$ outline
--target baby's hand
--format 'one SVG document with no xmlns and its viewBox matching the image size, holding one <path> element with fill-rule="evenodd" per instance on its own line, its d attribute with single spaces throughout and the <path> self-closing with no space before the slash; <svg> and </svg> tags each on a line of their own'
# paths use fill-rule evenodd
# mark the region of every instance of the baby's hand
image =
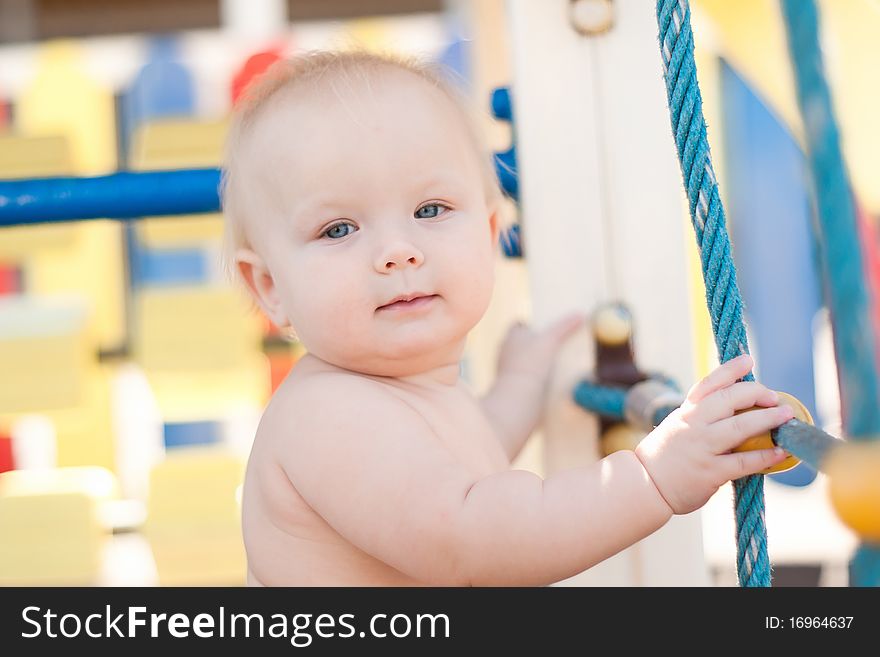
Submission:
<svg viewBox="0 0 880 657">
<path fill-rule="evenodd" d="M 517 322 L 510 327 L 501 345 L 498 360 L 498 375 L 524 375 L 543 384 L 549 377 L 559 349 L 566 339 L 585 323 L 585 316 L 576 313 L 568 315 L 540 331 L 535 331 L 522 322 Z"/>
<path fill-rule="evenodd" d="M 737 382 L 752 369 L 753 361 L 749 355 L 742 355 L 718 367 L 690 390 L 684 403 L 648 435 L 635 450 L 659 491 L 675 514 L 686 514 L 703 506 L 719 487 L 727 481 L 755 473 L 783 461 L 787 454 L 779 448 L 733 453 L 729 452 L 750 437 L 770 430 L 790 420 L 794 414 L 789 406 L 776 406 L 778 398 L 775 392 L 756 382 Z M 734 411 L 758 405 L 770 408 L 734 415 Z"/>
</svg>

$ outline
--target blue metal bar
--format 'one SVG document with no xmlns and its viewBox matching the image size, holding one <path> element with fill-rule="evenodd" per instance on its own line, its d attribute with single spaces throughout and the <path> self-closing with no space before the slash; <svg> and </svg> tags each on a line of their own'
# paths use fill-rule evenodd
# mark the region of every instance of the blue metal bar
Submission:
<svg viewBox="0 0 880 657">
<path fill-rule="evenodd" d="M 170 171 L 124 172 L 98 177 L 71 177 L 0 181 L 0 226 L 8 226 L 107 218 L 112 219 L 129 219 L 141 217 L 211 213 L 220 211 L 219 187 L 221 174 L 218 168 Z"/>
<path fill-rule="evenodd" d="M 775 443 L 816 470 L 823 470 L 825 459 L 829 452 L 845 443 L 812 425 L 793 419 L 771 431 L 771 437 Z M 625 413 L 627 389 L 613 386 L 606 386 L 587 380 L 577 383 L 574 394 L 574 401 L 586 410 L 616 421 L 626 421 Z M 656 410 L 653 420 L 654 427 L 658 425 L 678 406 L 662 406 Z"/>
</svg>

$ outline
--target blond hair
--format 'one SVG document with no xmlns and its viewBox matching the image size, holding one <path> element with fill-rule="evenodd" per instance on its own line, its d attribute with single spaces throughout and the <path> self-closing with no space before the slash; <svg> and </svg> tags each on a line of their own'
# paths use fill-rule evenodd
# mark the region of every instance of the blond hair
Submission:
<svg viewBox="0 0 880 657">
<path fill-rule="evenodd" d="M 414 58 L 357 51 L 314 51 L 276 62 L 263 74 L 249 85 L 239 100 L 233 113 L 227 142 L 221 189 L 221 196 L 225 222 L 224 266 L 231 278 L 237 278 L 234 256 L 237 249 L 251 246 L 247 236 L 248 209 L 242 199 L 246 175 L 236 155 L 271 101 L 281 92 L 302 87 L 311 87 L 312 91 L 322 84 L 332 84 L 337 77 L 356 75 L 365 79 L 383 69 L 405 71 L 413 74 L 445 93 L 459 111 L 468 134 L 481 160 L 484 186 L 488 200 L 496 200 L 501 194 L 492 159 L 477 127 L 477 121 L 462 93 L 445 79 L 449 72 L 435 64 L 425 63 Z"/>
</svg>

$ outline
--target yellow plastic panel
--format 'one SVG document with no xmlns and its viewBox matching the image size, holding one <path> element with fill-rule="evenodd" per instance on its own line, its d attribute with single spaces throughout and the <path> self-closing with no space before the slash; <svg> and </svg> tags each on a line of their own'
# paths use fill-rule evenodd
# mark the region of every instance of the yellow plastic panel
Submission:
<svg viewBox="0 0 880 657">
<path fill-rule="evenodd" d="M 76 248 L 39 250 L 31 259 L 27 277 L 29 291 L 38 294 L 56 294 L 60 293 L 79 294 L 87 296 L 93 309 L 91 320 L 95 338 L 102 347 L 116 347 L 122 343 L 124 335 L 124 275 L 121 226 L 117 222 L 105 221 L 88 221 L 74 226 L 77 233 Z"/>
<path fill-rule="evenodd" d="M 208 214 L 204 215 L 184 215 L 165 218 L 151 218 L 140 221 L 137 226 L 137 235 L 145 246 L 156 248 L 176 247 L 201 244 L 207 241 L 214 241 L 219 243 L 222 238 L 224 227 L 222 215 L 218 214 Z"/>
<path fill-rule="evenodd" d="M 117 497 L 118 491 L 115 477 L 104 468 L 90 467 L 7 472 L 0 474 L 0 553 L 0 585 L 87 585 L 95 583 L 100 569 L 101 553 L 107 532 L 101 525 L 98 515 L 98 503 Z"/>
<path fill-rule="evenodd" d="M 47 414 L 55 424 L 57 439 L 57 457 L 59 466 L 74 466 L 97 465 L 116 471 L 114 427 L 113 429 L 111 366 L 101 366 L 90 371 L 86 382 L 84 403 L 80 407 L 56 410 Z"/>
<path fill-rule="evenodd" d="M 193 531 L 170 532 L 152 531 L 147 535 L 158 574 L 159 586 L 244 586 L 246 582 L 246 556 L 240 530 L 223 531 L 204 530 L 197 533 Z"/>
<path fill-rule="evenodd" d="M 18 98 L 14 130 L 25 136 L 65 136 L 69 141 L 74 170 L 80 175 L 98 175 L 116 170 L 115 108 L 112 90 L 103 86 L 88 75 L 85 69 L 82 49 L 74 41 L 54 41 L 43 46 L 38 56 L 37 71 L 31 83 Z"/>
<path fill-rule="evenodd" d="M 261 341 L 260 321 L 255 314 L 249 313 L 240 294 L 236 290 L 220 287 L 171 288 L 146 289 L 139 292 L 136 301 L 136 329 L 134 339 L 136 357 L 146 371 L 213 371 L 239 368 L 250 364 L 255 354 L 260 353 Z"/>
<path fill-rule="evenodd" d="M 62 467 L 83 466 L 101 466 L 115 471 L 115 445 L 109 376 L 103 367 L 91 370 L 85 381 L 82 404 L 78 406 L 44 410 L 39 411 L 39 415 L 46 417 L 52 424 L 56 438 L 56 451 L 57 465 Z M 0 412 L 0 431 L 9 432 L 19 417 L 19 413 Z"/>
<path fill-rule="evenodd" d="M 73 166 L 68 140 L 64 136 L 25 137 L 9 135 L 0 135 L 0 179 L 65 176 L 72 174 Z M 72 245 L 76 237 L 76 226 L 72 224 L 56 224 L 0 228 L 0 259 L 10 262 L 22 262 L 31 254 L 40 249 L 66 247 Z"/>
<path fill-rule="evenodd" d="M 78 405 L 83 403 L 87 363 L 87 344 L 80 335 L 58 335 L 35 338 L 21 338 L 14 340 L 0 340 L 0 360 L 4 365 L 4 373 L 0 383 L 0 411 L 26 413 Z"/>
<path fill-rule="evenodd" d="M 73 168 L 71 152 L 67 138 L 59 135 L 36 137 L 25 137 L 10 135 L 0 135 L 0 175 L 3 179 L 61 176 L 70 175 Z"/>
<path fill-rule="evenodd" d="M 63 137 L 68 143 L 73 173 L 80 175 L 96 175 L 110 173 L 117 169 L 116 152 L 115 109 L 112 91 L 92 79 L 86 71 L 81 48 L 73 41 L 55 41 L 42 47 L 38 56 L 37 71 L 29 87 L 22 92 L 17 105 L 15 129 L 22 137 Z M 93 323 L 97 331 L 96 336 L 102 346 L 115 347 L 122 342 L 124 331 L 122 232 L 119 223 L 90 221 L 76 225 L 76 248 L 37 252 L 28 265 L 26 277 L 31 290 L 39 293 L 76 292 L 87 294 L 94 308 Z"/>
<path fill-rule="evenodd" d="M 227 121 L 199 121 L 184 119 L 168 119 L 144 124 L 135 131 L 132 141 L 131 167 L 136 170 L 151 170 L 214 167 L 221 165 L 228 126 Z M 221 214 L 145 219 L 137 224 L 137 236 L 145 245 L 156 247 L 196 244 L 206 240 L 219 240 L 224 232 Z"/>
<path fill-rule="evenodd" d="M 103 532 L 98 522 L 95 502 L 85 494 L 72 492 L 14 496 L 0 495 L 0 549 L 0 585 L 87 585 L 94 582 L 99 572 Z"/>
<path fill-rule="evenodd" d="M 114 469 L 114 440 L 112 422 L 112 398 L 111 379 L 113 366 L 99 364 L 97 357 L 97 349 L 87 323 L 88 312 L 86 302 L 74 298 L 42 298 L 29 295 L 0 299 L 0 357 L 4 375 L 0 381 L 0 426 L 9 429 L 22 414 L 35 413 L 45 416 L 53 423 L 57 440 L 57 458 L 59 466 L 98 465 Z"/>
<path fill-rule="evenodd" d="M 166 459 L 154 467 L 150 476 L 150 487 L 144 533 L 151 544 L 161 585 L 241 585 L 245 583 L 246 561 L 241 535 L 238 490 L 243 481 L 245 464 L 243 459 L 222 448 L 212 447 L 194 447 L 169 450 Z"/>
<path fill-rule="evenodd" d="M 832 81 L 835 107 L 842 134 L 842 144 L 854 187 L 860 201 L 871 214 L 880 215 L 880 131 L 877 127 L 877 108 L 880 104 L 880 88 L 877 83 L 877 70 L 880 63 L 880 6 L 875 0 L 822 0 L 819 4 L 824 33 L 833 35 L 833 45 L 829 44 L 824 53 L 833 76 Z"/>
<path fill-rule="evenodd" d="M 169 422 L 181 422 L 190 421 L 194 418 L 220 417 L 235 408 L 262 408 L 268 400 L 271 390 L 270 364 L 267 357 L 257 353 L 253 358 L 234 369 L 209 371 L 172 372 L 166 371 L 148 371 L 147 375 L 163 418 Z"/>
<path fill-rule="evenodd" d="M 236 497 L 236 490 L 243 482 L 245 464 L 242 458 L 223 448 L 212 447 L 184 447 L 169 449 L 164 460 L 155 466 L 151 472 L 148 505 L 147 525 L 152 529 L 195 523 L 201 526 L 217 526 L 224 527 L 238 524 L 239 507 Z"/>
<path fill-rule="evenodd" d="M 0 413 L 27 413 L 76 406 L 83 404 L 88 371 L 96 361 L 94 350 L 88 338 L 86 327 L 87 311 L 85 305 L 74 300 L 39 300 L 28 297 L 13 297 L 0 301 L 0 361 L 3 365 L 3 375 L 0 379 Z"/>
<path fill-rule="evenodd" d="M 140 126 L 132 136 L 131 168 L 135 170 L 147 170 L 216 167 L 222 162 L 224 144 L 228 128 L 227 121 L 198 121 L 186 119 L 171 119 L 146 123 Z"/>
<path fill-rule="evenodd" d="M 876 37 L 880 29 L 880 12 L 873 0 L 820 0 L 819 7 L 825 66 L 843 139 L 842 145 L 857 195 L 871 213 L 880 212 L 880 187 L 875 183 L 880 165 L 880 135 L 876 129 L 876 108 L 880 99 L 876 76 L 877 63 L 880 59 L 880 42 Z M 699 32 L 700 22 L 695 23 L 695 42 L 707 41 L 735 67 L 753 89 L 782 120 L 802 143 L 803 125 L 797 104 L 785 30 L 778 4 L 775 0 L 694 0 L 695 17 L 701 15 L 710 23 L 708 32 Z"/>
</svg>

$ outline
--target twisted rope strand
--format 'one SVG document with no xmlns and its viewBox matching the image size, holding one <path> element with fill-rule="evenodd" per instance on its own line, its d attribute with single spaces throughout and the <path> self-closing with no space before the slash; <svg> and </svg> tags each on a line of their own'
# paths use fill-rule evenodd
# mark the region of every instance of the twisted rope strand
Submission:
<svg viewBox="0 0 880 657">
<path fill-rule="evenodd" d="M 818 240 L 822 249 L 821 264 L 828 305 L 833 322 L 833 334 L 845 435 L 854 440 L 880 440 L 880 404 L 876 367 L 876 354 L 868 293 L 864 282 L 865 272 L 862 261 L 855 206 L 843 157 L 830 91 L 826 79 L 819 39 L 819 18 L 814 0 L 783 0 L 781 6 L 788 37 L 790 56 L 794 70 L 798 101 L 805 128 L 807 151 L 818 218 Z M 859 586 L 880 586 L 880 544 L 862 543 L 850 563 L 850 583 Z"/>
<path fill-rule="evenodd" d="M 725 224 L 725 217 L 711 160 L 693 51 L 693 37 L 690 20 L 690 8 L 686 0 L 657 0 L 657 16 L 672 130 L 678 153 L 692 221 L 700 254 L 707 302 L 720 361 L 724 362 L 742 353 L 749 353 L 742 313 L 743 306 L 736 280 L 736 274 Z M 767 551 L 764 509 L 763 476 L 753 475 L 734 482 L 737 541 L 737 568 L 740 585 L 745 587 L 770 586 L 770 566 Z M 750 372 L 744 380 L 755 380 Z"/>
</svg>

